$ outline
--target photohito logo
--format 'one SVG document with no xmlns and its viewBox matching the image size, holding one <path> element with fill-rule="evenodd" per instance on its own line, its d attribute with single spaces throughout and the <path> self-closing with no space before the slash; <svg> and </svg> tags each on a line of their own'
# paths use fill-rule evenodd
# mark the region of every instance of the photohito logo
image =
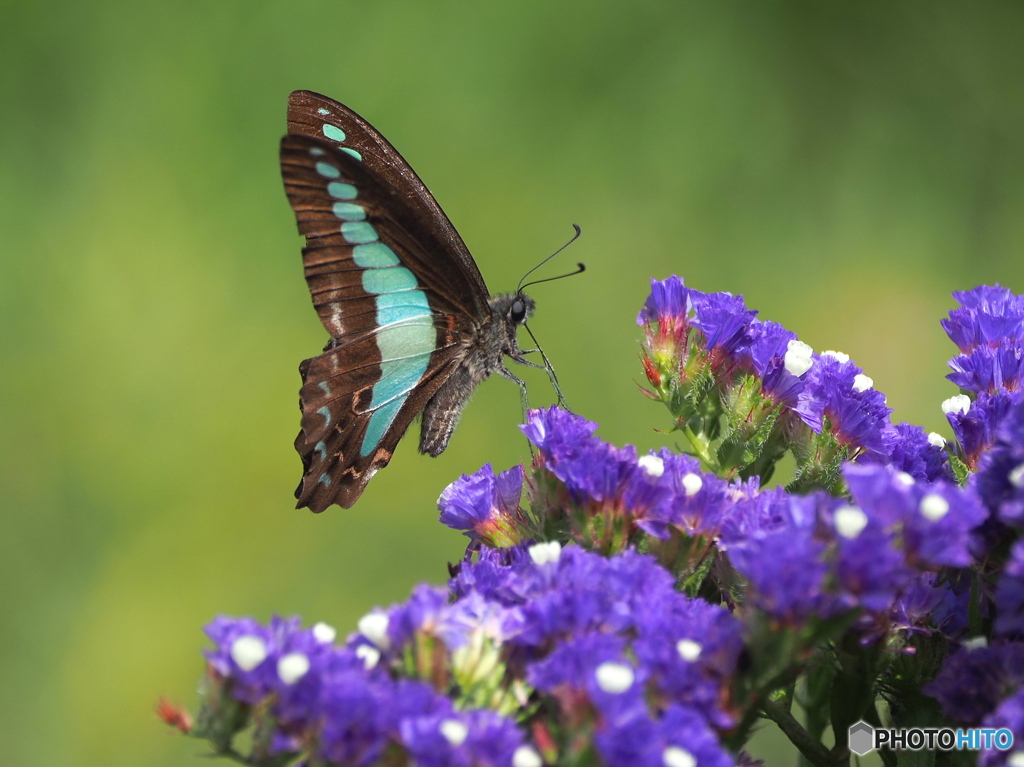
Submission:
<svg viewBox="0 0 1024 767">
<path fill-rule="evenodd" d="M 1013 734 L 1009 729 L 981 728 L 970 729 L 930 728 L 891 729 L 875 728 L 863 721 L 859 721 L 849 727 L 848 734 L 849 749 L 856 755 L 863 756 L 874 750 L 886 747 L 895 750 L 906 750 L 915 751 L 925 749 L 938 751 L 995 749 L 1006 750 L 1013 746 Z"/>
</svg>

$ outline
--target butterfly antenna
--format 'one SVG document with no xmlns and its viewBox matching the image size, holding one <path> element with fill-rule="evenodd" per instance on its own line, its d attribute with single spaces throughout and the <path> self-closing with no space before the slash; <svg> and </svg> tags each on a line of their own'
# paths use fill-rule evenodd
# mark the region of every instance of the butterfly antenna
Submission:
<svg viewBox="0 0 1024 767">
<path fill-rule="evenodd" d="M 541 356 L 544 368 L 548 374 L 551 382 L 556 394 L 559 406 L 570 412 L 572 412 L 565 398 L 553 367 L 527 323 L 523 324 Z"/>
<path fill-rule="evenodd" d="M 553 258 L 578 239 L 581 235 L 581 228 L 574 222 L 573 226 L 575 233 L 573 237 L 556 251 L 528 271 L 521 279 L 516 291 L 518 294 L 525 286 L 523 284 L 527 277 L 535 271 Z M 561 276 L 569 276 L 580 273 L 586 268 L 580 263 L 579 268 L 573 273 Z M 543 280 L 531 283 L 528 285 L 537 284 L 540 282 L 545 282 L 550 280 Z M 559 277 L 549 279 L 561 279 Z"/>
</svg>

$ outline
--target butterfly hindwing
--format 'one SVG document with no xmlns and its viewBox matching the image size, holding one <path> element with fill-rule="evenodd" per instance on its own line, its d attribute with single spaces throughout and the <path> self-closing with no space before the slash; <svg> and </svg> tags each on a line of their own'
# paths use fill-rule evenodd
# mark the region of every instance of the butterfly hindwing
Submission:
<svg viewBox="0 0 1024 767">
<path fill-rule="evenodd" d="M 410 202 L 360 162 L 339 148 L 312 137 L 291 134 L 282 140 L 281 162 L 286 191 L 307 244 L 303 251 L 306 276 L 316 310 L 333 339 L 323 354 L 302 364 L 303 384 L 300 396 L 302 429 L 295 443 L 306 468 L 297 496 L 300 504 L 319 512 L 332 503 L 351 507 L 374 472 L 390 460 L 393 450 L 415 416 L 446 379 L 459 359 L 461 340 L 471 333 L 480 316 L 480 295 L 473 276 L 466 273 L 434 231 L 410 207 Z"/>
</svg>

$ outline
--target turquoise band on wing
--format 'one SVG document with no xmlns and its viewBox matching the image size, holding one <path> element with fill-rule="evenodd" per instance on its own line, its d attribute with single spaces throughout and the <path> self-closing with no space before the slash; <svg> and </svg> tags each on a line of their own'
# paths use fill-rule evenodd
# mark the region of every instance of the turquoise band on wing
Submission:
<svg viewBox="0 0 1024 767">
<path fill-rule="evenodd" d="M 371 455 L 395 420 L 410 394 L 419 384 L 427 370 L 437 342 L 437 333 L 427 297 L 411 270 L 403 266 L 395 252 L 380 240 L 363 207 L 347 201 L 356 199 L 358 191 L 353 185 L 333 180 L 328 186 L 328 192 L 335 200 L 331 210 L 339 220 L 341 235 L 352 247 L 352 261 L 362 269 L 361 282 L 365 292 L 375 297 L 376 323 L 374 338 L 380 353 L 380 378 L 373 384 L 371 401 L 367 409 L 372 413 L 360 448 L 361 456 Z M 319 163 L 316 170 L 325 178 L 338 178 L 341 174 L 331 165 Z M 327 124 L 323 132 L 330 137 Z M 328 412 L 324 419 L 331 425 Z"/>
</svg>

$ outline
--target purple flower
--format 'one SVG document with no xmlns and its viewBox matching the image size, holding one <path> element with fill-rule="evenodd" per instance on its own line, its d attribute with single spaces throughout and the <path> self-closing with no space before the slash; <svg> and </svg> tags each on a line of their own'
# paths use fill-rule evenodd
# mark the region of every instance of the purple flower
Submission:
<svg viewBox="0 0 1024 767">
<path fill-rule="evenodd" d="M 369 765 L 375 764 L 395 736 L 402 712 L 429 710 L 447 702 L 425 684 L 405 681 L 396 684 L 388 678 L 373 680 L 363 674 L 353 672 L 333 676 L 326 685 L 318 704 L 315 721 L 319 723 L 318 755 L 328 762 L 340 764 Z"/>
<path fill-rule="evenodd" d="M 751 321 L 748 331 L 750 342 L 742 352 L 745 364 L 750 367 L 761 380 L 762 393 L 774 402 L 791 409 L 796 408 L 800 395 L 804 388 L 806 377 L 794 375 L 786 368 L 785 359 L 790 342 L 797 340 L 797 335 L 777 323 L 769 321 L 760 321 L 755 318 Z M 820 420 L 816 426 L 820 429 Z"/>
<path fill-rule="evenodd" d="M 637 318 L 637 326 L 657 322 L 662 323 L 671 322 L 683 324 L 692 308 L 691 296 L 699 293 L 685 287 L 683 280 L 677 276 L 673 275 L 665 280 L 659 281 L 651 278 L 651 292 Z"/>
<path fill-rule="evenodd" d="M 518 644 L 540 646 L 554 638 L 565 638 L 591 631 L 623 632 L 633 628 L 640 603 L 652 599 L 655 603 L 684 598 L 673 590 L 673 577 L 650 557 L 629 551 L 611 558 L 605 558 L 576 547 L 569 547 L 562 551 L 559 561 L 553 566 L 533 566 L 537 569 L 549 568 L 543 584 L 535 576 L 526 582 L 534 587 L 522 606 L 525 622 L 523 632 L 512 641 Z"/>
<path fill-rule="evenodd" d="M 637 619 L 637 637 L 632 646 L 638 662 L 646 669 L 652 684 L 665 699 L 689 705 L 702 712 L 702 716 L 716 726 L 726 730 L 734 724 L 733 713 L 722 708 L 743 645 L 740 622 L 724 608 L 696 599 L 663 599 L 644 602 L 640 607 Z"/>
<path fill-rule="evenodd" d="M 548 461 L 553 463 L 563 460 L 571 460 L 578 455 L 587 451 L 590 445 L 591 439 L 599 425 L 553 405 L 548 408 L 528 411 L 528 422 L 520 427 L 526 436 L 541 452 Z"/>
<path fill-rule="evenodd" d="M 523 479 L 523 466 L 515 466 L 495 476 L 491 464 L 487 463 L 475 474 L 465 475 L 448 486 L 442 493 L 439 499 L 440 521 L 451 528 L 465 531 L 467 536 L 494 546 L 507 546 L 519 542 L 519 531 L 526 522 L 519 508 Z"/>
<path fill-rule="evenodd" d="M 712 474 L 701 472 L 699 462 L 693 457 L 674 453 L 665 447 L 646 460 L 658 460 L 663 470 L 659 484 L 667 490 L 667 494 L 640 519 L 639 526 L 654 537 L 665 538 L 668 526 L 674 527 L 689 536 L 702 535 L 709 537 L 716 536 L 723 517 L 732 507 L 736 490 L 725 481 Z"/>
<path fill-rule="evenodd" d="M 401 741 L 415 764 L 424 767 L 504 767 L 512 764 L 516 751 L 524 745 L 524 736 L 514 722 L 492 711 L 476 710 L 465 711 L 443 710 L 432 714 L 402 720 L 400 727 Z"/>
<path fill-rule="evenodd" d="M 908 585 L 904 587 L 892 609 L 891 618 L 893 628 L 910 633 L 928 630 L 933 627 L 944 631 L 944 626 L 938 621 L 933 620 L 935 611 L 946 601 L 950 594 L 949 584 L 936 585 L 938 577 L 934 572 L 916 573 Z"/>
<path fill-rule="evenodd" d="M 971 469 L 976 468 L 983 453 L 991 447 L 994 442 L 1000 425 L 1016 402 L 1020 401 L 1021 396 L 1001 392 L 993 394 L 982 393 L 972 403 L 963 395 L 946 401 L 943 405 L 947 418 L 960 445 L 964 463 Z"/>
<path fill-rule="evenodd" d="M 571 637 L 558 644 L 547 657 L 530 665 L 527 671 L 527 680 L 533 686 L 558 700 L 564 716 L 571 720 L 578 719 L 583 712 L 582 707 L 589 703 L 610 727 L 646 714 L 647 709 L 644 693 L 646 671 L 629 661 L 625 654 L 626 642 L 624 637 L 600 633 L 587 633 Z"/>
<path fill-rule="evenodd" d="M 996 610 L 995 631 L 996 635 L 1009 636 L 1024 634 L 1024 539 L 1019 539 L 1012 547 L 1009 558 L 1005 564 L 997 586 L 995 597 Z"/>
<path fill-rule="evenodd" d="M 834 596 L 826 592 L 827 565 L 825 561 L 826 545 L 815 536 L 817 506 L 824 498 L 820 496 L 793 496 L 778 488 L 737 504 L 734 518 L 727 520 L 722 530 L 724 547 L 732 565 L 748 580 L 753 604 L 787 625 L 799 625 L 810 615 L 830 616 L 839 608 Z"/>
<path fill-rule="evenodd" d="M 895 469 L 906 473 L 919 480 L 934 481 L 939 479 L 952 480 L 953 478 L 945 448 L 933 443 L 921 427 L 904 422 L 895 426 L 891 426 L 882 431 L 888 457 L 888 463 Z"/>
<path fill-rule="evenodd" d="M 730 362 L 739 350 L 748 347 L 751 341 L 750 324 L 758 312 L 746 308 L 742 295 L 736 296 L 727 292 L 699 294 L 692 299 L 695 316 L 691 324 L 701 330 L 705 339 L 704 348 L 711 354 L 715 367 Z"/>
<path fill-rule="evenodd" d="M 696 711 L 687 707 L 673 705 L 667 709 L 658 721 L 639 711 L 632 719 L 615 723 L 597 732 L 595 739 L 603 763 L 609 767 L 661 767 L 681 765 L 697 765 L 701 767 L 731 767 L 737 762 L 720 744 L 714 732 Z"/>
<path fill-rule="evenodd" d="M 844 468 L 844 475 L 852 497 L 869 519 L 885 526 L 900 525 L 903 552 L 908 562 L 927 568 L 944 566 L 965 567 L 973 562 L 970 552 L 970 532 L 985 520 L 986 513 L 975 493 L 946 482 L 929 483 L 915 482 L 909 475 L 875 464 L 847 464 Z"/>
<path fill-rule="evenodd" d="M 1024 681 L 1024 644 L 999 642 L 988 646 L 964 648 L 947 658 L 936 678 L 922 688 L 926 694 L 936 699 L 945 715 L 956 722 L 971 726 L 977 725 L 996 708 L 1008 691 L 1012 693 L 1019 689 Z"/>
<path fill-rule="evenodd" d="M 1015 403 L 1000 423 L 993 449 L 983 456 L 977 476 L 978 490 L 990 510 L 1004 523 L 1018 528 L 1024 525 L 1024 396 L 1018 396 Z"/>
<path fill-rule="evenodd" d="M 522 632 L 525 624 L 522 608 L 517 606 L 507 606 L 495 600 L 490 600 L 476 592 L 471 592 L 452 604 L 437 630 L 439 636 L 450 650 L 455 650 L 478 637 L 483 638 L 498 646 Z"/>
<path fill-rule="evenodd" d="M 1004 339 L 1014 340 L 1024 337 L 1024 297 L 1015 295 L 1009 289 L 997 286 L 979 286 L 969 291 L 959 291 L 951 294 L 962 306 L 949 312 L 949 319 L 940 322 L 952 341 L 966 355 L 981 346 L 994 346 Z"/>
<path fill-rule="evenodd" d="M 269 626 L 264 626 L 249 618 L 231 618 L 221 615 L 205 627 L 205 632 L 215 644 L 215 648 L 204 652 L 210 664 L 220 675 L 233 679 L 232 695 L 248 704 L 255 704 L 273 692 L 294 692 L 293 686 L 299 683 L 303 690 L 309 682 L 308 673 L 311 668 L 324 662 L 334 647 L 329 640 L 325 643 L 315 630 L 302 630 L 298 618 L 283 619 L 274 615 Z"/>
<path fill-rule="evenodd" d="M 796 411 L 805 422 L 812 426 L 819 416 L 826 418 L 829 428 L 840 443 L 859 451 L 866 451 L 886 456 L 883 434 L 890 427 L 889 416 L 891 412 L 882 393 L 877 391 L 856 365 L 849 361 L 842 361 L 833 355 L 825 354 L 816 357 L 813 366 L 806 377 L 806 384 Z"/>
<path fill-rule="evenodd" d="M 1024 738 L 1024 692 L 1018 692 L 1001 702 L 997 709 L 983 720 L 982 727 L 994 730 L 1009 730 L 1013 743 L 1020 744 Z M 1022 752 L 1019 746 L 1013 749 L 1001 749 L 997 747 L 984 748 L 978 755 L 978 767 L 999 767 L 1011 763 L 1011 757 L 1014 757 L 1012 764 L 1018 761 Z"/>
<path fill-rule="evenodd" d="M 673 495 L 673 475 L 665 476 L 665 457 L 652 455 L 639 456 L 632 446 L 618 448 L 592 436 L 597 425 L 553 407 L 548 409 L 530 411 L 528 423 L 521 428 L 531 441 L 540 448 L 544 467 L 565 486 L 571 500 L 593 515 L 602 514 L 624 524 L 627 536 L 632 532 L 630 526 L 636 522 L 652 535 L 665 535 L 666 504 Z"/>
<path fill-rule="evenodd" d="M 386 647 L 395 657 L 400 657 L 405 646 L 414 642 L 417 635 L 439 636 L 441 627 L 448 618 L 449 608 L 449 595 L 447 589 L 424 584 L 415 587 L 409 599 L 404 603 L 393 606 L 388 610 L 387 631 L 388 642 Z"/>
<path fill-rule="evenodd" d="M 954 372 L 945 377 L 964 390 L 980 393 L 1014 392 L 1020 390 L 1024 379 L 1024 341 L 1003 341 L 997 347 L 981 346 L 973 350 L 970 354 L 960 355 L 950 360 L 949 365 Z"/>
</svg>

